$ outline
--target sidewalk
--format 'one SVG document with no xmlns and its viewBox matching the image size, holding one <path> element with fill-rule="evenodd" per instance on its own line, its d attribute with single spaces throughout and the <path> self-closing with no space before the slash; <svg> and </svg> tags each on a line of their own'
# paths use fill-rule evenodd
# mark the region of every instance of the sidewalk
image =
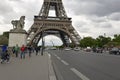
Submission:
<svg viewBox="0 0 120 80">
<path fill-rule="evenodd" d="M 51 60 L 48 54 L 46 53 L 45 52 L 43 56 L 40 55 L 36 56 L 34 55 L 36 54 L 32 54 L 32 57 L 30 58 L 27 56 L 25 59 L 15 58 L 12 57 L 10 61 L 10 63 L 8 63 L 0 64 L 0 80 L 56 80 L 53 69 L 51 62 Z"/>
</svg>

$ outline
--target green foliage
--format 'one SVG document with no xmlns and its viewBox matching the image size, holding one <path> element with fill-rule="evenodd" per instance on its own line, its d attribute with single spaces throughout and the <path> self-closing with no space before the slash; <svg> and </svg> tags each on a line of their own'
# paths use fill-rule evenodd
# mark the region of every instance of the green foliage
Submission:
<svg viewBox="0 0 120 80">
<path fill-rule="evenodd" d="M 69 47 L 74 48 L 76 46 L 72 43 L 70 43 Z"/>
<path fill-rule="evenodd" d="M 111 38 L 110 37 L 100 36 L 99 37 L 95 39 L 91 37 L 84 37 L 80 42 L 80 47 L 89 47 L 87 46 L 92 47 L 104 47 L 104 45 L 109 44 L 107 43 L 111 42 Z"/>
<path fill-rule="evenodd" d="M 120 47 L 120 34 L 115 34 L 114 37 L 110 42 L 105 45 L 105 46 L 110 47 Z"/>
<path fill-rule="evenodd" d="M 114 42 L 118 42 L 120 45 L 120 33 L 119 35 L 115 34 L 117 35 L 114 35 L 114 39 L 112 41 Z"/>
<path fill-rule="evenodd" d="M 3 35 L 0 35 L 0 45 L 4 45 L 4 44 L 8 45 L 9 33 L 10 32 L 3 32 Z"/>
<path fill-rule="evenodd" d="M 0 37 L 0 45 L 4 45 L 4 44 L 8 45 L 8 38 L 2 35 Z"/>
<path fill-rule="evenodd" d="M 95 41 L 96 40 L 91 37 L 84 37 L 80 42 L 80 47 L 89 47 L 87 46 L 91 47 L 95 46 L 96 41 L 95 43 Z"/>
<path fill-rule="evenodd" d="M 98 47 L 102 47 L 106 44 L 111 41 L 111 38 L 110 37 L 100 36 L 97 38 L 96 37 L 96 42 Z"/>
<path fill-rule="evenodd" d="M 117 43 L 119 42 L 108 42 L 105 46 L 105 47 L 109 47 L 120 46 L 120 44 Z"/>
<path fill-rule="evenodd" d="M 9 32 L 3 32 L 3 36 L 9 38 Z"/>
<path fill-rule="evenodd" d="M 61 46 L 57 46 L 56 48 L 64 48 L 64 46 L 62 44 Z"/>
</svg>

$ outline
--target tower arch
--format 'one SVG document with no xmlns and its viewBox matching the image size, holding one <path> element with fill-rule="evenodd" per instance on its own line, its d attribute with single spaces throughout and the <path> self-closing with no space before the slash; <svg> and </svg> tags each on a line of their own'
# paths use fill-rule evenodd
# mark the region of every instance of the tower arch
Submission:
<svg viewBox="0 0 120 80">
<path fill-rule="evenodd" d="M 52 31 L 57 31 L 61 37 L 60 37 L 62 40 L 64 44 L 64 45 L 68 46 L 70 43 L 69 38 L 74 45 L 79 45 L 80 37 L 79 35 L 72 25 L 72 23 L 71 18 L 68 17 L 65 10 L 63 5 L 62 0 L 44 0 L 42 7 L 38 15 L 36 16 L 34 16 L 34 22 L 33 24 L 28 31 L 28 44 L 37 44 L 39 40 L 40 40 L 42 36 L 42 32 L 51 31 L 52 34 Z M 50 16 L 48 15 L 50 10 L 55 10 L 55 16 Z"/>
<path fill-rule="evenodd" d="M 47 35 L 53 35 L 59 37 L 62 41 L 63 42 L 63 45 L 68 46 L 68 44 L 70 44 L 69 38 L 72 41 L 73 41 L 72 38 L 69 32 L 66 32 L 66 30 L 60 28 L 45 28 L 43 29 L 34 36 L 34 39 L 29 43 L 37 45 L 41 38 L 42 38 L 42 35 L 43 35 L 43 37 L 47 36 Z M 43 34 L 42 34 L 43 33 Z M 66 42 L 67 41 L 67 42 Z"/>
</svg>

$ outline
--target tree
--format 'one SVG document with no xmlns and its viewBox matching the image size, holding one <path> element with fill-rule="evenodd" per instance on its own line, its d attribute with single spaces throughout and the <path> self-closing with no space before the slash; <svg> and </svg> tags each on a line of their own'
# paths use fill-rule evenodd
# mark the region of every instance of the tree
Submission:
<svg viewBox="0 0 120 80">
<path fill-rule="evenodd" d="M 106 46 L 113 47 L 118 46 L 116 47 L 120 46 L 120 34 L 115 34 L 113 39 L 111 40 L 112 41 L 107 44 L 106 45 Z"/>
<path fill-rule="evenodd" d="M 5 37 L 9 38 L 9 32 L 3 32 L 3 36 L 5 36 Z"/>
<path fill-rule="evenodd" d="M 105 45 L 105 47 L 109 47 L 110 48 L 115 46 L 119 46 L 117 42 L 111 42 L 113 41 L 109 42 Z"/>
<path fill-rule="evenodd" d="M 4 45 L 4 44 L 8 45 L 8 38 L 2 35 L 0 35 L 0 45 Z"/>
<path fill-rule="evenodd" d="M 9 33 L 10 32 L 3 32 L 2 36 L 1 34 L 0 37 L 0 45 L 4 45 L 4 44 L 8 45 Z"/>
<path fill-rule="evenodd" d="M 96 37 L 96 42 L 98 47 L 102 47 L 106 44 L 111 41 L 111 38 L 110 37 L 100 36 L 97 38 Z"/>
<path fill-rule="evenodd" d="M 84 37 L 80 42 L 80 47 L 84 47 L 84 48 L 89 46 L 90 47 L 96 46 L 95 45 L 96 42 L 94 41 L 96 40 L 91 37 Z"/>
<path fill-rule="evenodd" d="M 115 34 L 113 40 L 111 41 L 116 42 L 119 44 L 120 44 L 120 33 L 119 35 Z"/>
<path fill-rule="evenodd" d="M 74 48 L 75 46 L 72 42 L 71 44 L 70 42 L 69 47 Z"/>
</svg>

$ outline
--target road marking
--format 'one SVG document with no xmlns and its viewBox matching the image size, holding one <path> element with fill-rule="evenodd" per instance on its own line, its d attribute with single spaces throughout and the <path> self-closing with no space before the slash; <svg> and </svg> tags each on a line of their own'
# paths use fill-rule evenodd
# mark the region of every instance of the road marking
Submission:
<svg viewBox="0 0 120 80">
<path fill-rule="evenodd" d="M 91 80 L 89 78 L 84 75 L 76 69 L 75 68 L 71 68 L 71 72 L 72 71 L 79 77 L 83 80 Z"/>
<path fill-rule="evenodd" d="M 69 65 L 66 61 L 62 60 L 61 61 L 62 63 L 66 65 Z"/>
<path fill-rule="evenodd" d="M 57 59 L 61 60 L 61 58 L 57 56 Z"/>
<path fill-rule="evenodd" d="M 51 58 L 51 55 L 48 53 L 49 58 Z"/>
<path fill-rule="evenodd" d="M 55 54 L 53 55 L 57 57 L 57 55 Z"/>
<path fill-rule="evenodd" d="M 55 76 L 50 76 L 49 79 L 52 80 L 57 80 Z"/>
</svg>

